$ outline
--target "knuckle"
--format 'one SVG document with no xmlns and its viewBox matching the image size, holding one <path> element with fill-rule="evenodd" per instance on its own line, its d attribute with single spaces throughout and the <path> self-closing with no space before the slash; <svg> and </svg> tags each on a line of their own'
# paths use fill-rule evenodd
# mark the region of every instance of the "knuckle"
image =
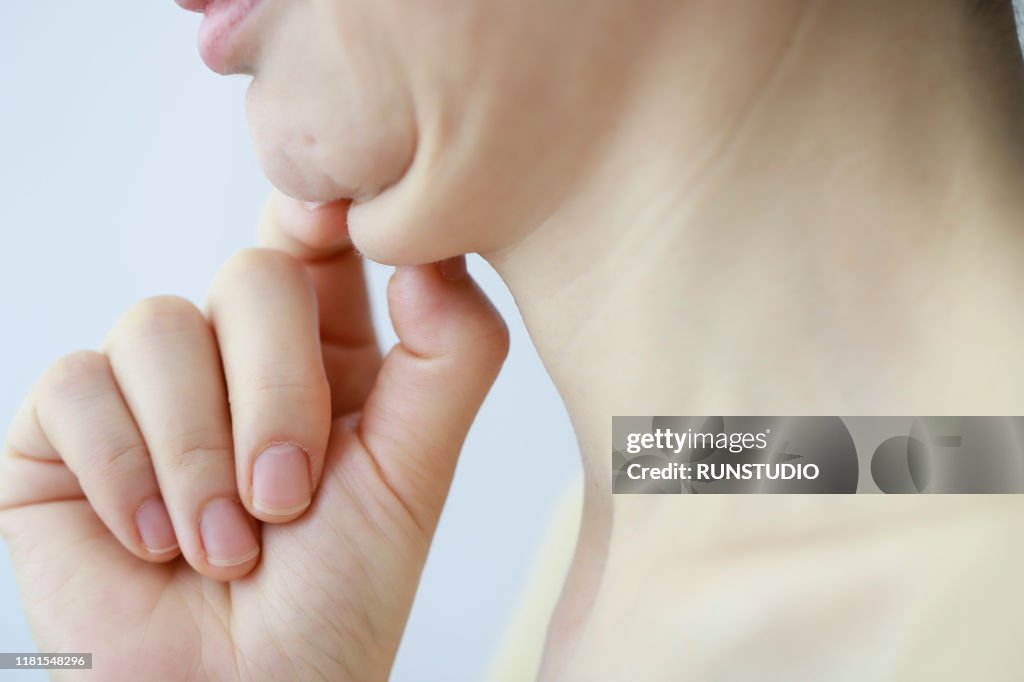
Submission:
<svg viewBox="0 0 1024 682">
<path fill-rule="evenodd" d="M 485 320 L 480 322 L 479 327 L 472 339 L 471 348 L 481 359 L 486 365 L 501 365 L 507 357 L 510 347 L 510 336 L 508 328 L 501 316 L 494 315 Z"/>
<path fill-rule="evenodd" d="M 144 299 L 135 305 L 125 316 L 123 324 L 128 333 L 144 337 L 173 334 L 193 330 L 205 324 L 205 320 L 202 314 L 194 304 L 186 299 L 176 296 L 155 296 Z"/>
<path fill-rule="evenodd" d="M 280 250 L 265 248 L 246 248 L 233 255 L 222 268 L 219 274 L 219 279 L 249 279 L 254 277 L 261 278 L 271 275 L 278 277 L 285 276 L 298 278 L 305 277 L 305 269 L 299 261 L 290 255 Z"/>
<path fill-rule="evenodd" d="M 235 253 L 221 268 L 216 275 L 208 293 L 207 303 L 216 318 L 215 311 L 231 298 L 231 294 L 240 290 L 261 291 L 272 285 L 279 286 L 281 282 L 313 291 L 312 279 L 301 262 L 285 252 L 267 248 L 248 248 Z"/>
<path fill-rule="evenodd" d="M 291 400 L 309 397 L 314 400 L 329 398 L 330 388 L 326 377 L 323 372 L 312 371 L 308 368 L 287 363 L 270 367 L 264 367 L 262 372 L 251 377 L 240 388 L 236 395 L 243 400 L 246 395 L 262 397 L 269 393 L 272 400 L 276 394 L 287 393 Z"/>
<path fill-rule="evenodd" d="M 98 380 L 105 378 L 110 372 L 109 363 L 106 356 L 98 352 L 90 350 L 79 350 L 63 356 L 52 364 L 44 374 L 40 386 L 41 396 L 44 400 L 72 397 L 90 391 L 90 387 Z"/>
<path fill-rule="evenodd" d="M 509 330 L 505 322 L 499 316 L 494 323 L 493 329 L 489 334 L 485 334 L 485 338 L 491 342 L 490 346 L 497 357 L 503 360 L 507 356 L 510 349 L 510 335 Z"/>
<path fill-rule="evenodd" d="M 93 467 L 100 476 L 116 480 L 124 478 L 126 474 L 150 467 L 148 450 L 145 445 L 139 442 L 133 442 L 126 445 L 122 444 L 110 444 L 97 454 L 93 463 Z"/>
<path fill-rule="evenodd" d="M 210 444 L 188 445 L 177 448 L 167 462 L 168 468 L 177 475 L 184 475 L 190 472 L 198 472 L 197 475 L 204 478 L 206 474 L 214 463 L 220 463 L 226 460 L 233 460 L 234 455 L 232 447 L 226 445 L 214 443 Z"/>
</svg>

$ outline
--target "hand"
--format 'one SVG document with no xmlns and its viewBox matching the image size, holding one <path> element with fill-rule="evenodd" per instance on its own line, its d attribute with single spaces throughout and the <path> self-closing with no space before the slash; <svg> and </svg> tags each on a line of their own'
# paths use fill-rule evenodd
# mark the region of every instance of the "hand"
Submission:
<svg viewBox="0 0 1024 682">
<path fill-rule="evenodd" d="M 40 651 L 92 652 L 101 679 L 269 679 L 386 680 L 464 437 L 507 352 L 507 331 L 499 316 L 466 273 L 464 260 L 397 269 L 389 287 L 389 306 L 399 342 L 382 361 L 372 328 L 360 259 L 347 240 L 344 204 L 314 210 L 279 197 L 265 209 L 260 233 L 267 248 L 243 251 L 228 262 L 211 285 L 205 315 L 183 299 L 163 297 L 143 301 L 119 321 L 99 352 L 83 351 L 64 357 L 44 374 L 13 419 L 0 461 L 0 529 L 9 544 L 23 599 Z"/>
</svg>

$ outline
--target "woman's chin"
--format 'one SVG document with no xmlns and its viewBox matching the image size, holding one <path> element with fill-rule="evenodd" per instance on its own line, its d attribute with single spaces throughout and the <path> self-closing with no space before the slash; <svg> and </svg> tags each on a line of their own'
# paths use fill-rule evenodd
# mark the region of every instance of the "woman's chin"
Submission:
<svg viewBox="0 0 1024 682">
<path fill-rule="evenodd" d="M 324 203 L 341 199 L 350 199 L 355 195 L 351 188 L 338 183 L 325 174 L 310 171 L 308 165 L 295 162 L 292 156 L 274 151 L 259 155 L 264 174 L 273 186 L 284 194 L 300 201 Z"/>
</svg>

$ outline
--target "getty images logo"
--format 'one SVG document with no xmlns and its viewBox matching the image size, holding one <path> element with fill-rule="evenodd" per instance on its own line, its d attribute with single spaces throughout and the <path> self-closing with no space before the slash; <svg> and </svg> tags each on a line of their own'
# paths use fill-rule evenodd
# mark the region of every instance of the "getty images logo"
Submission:
<svg viewBox="0 0 1024 682">
<path fill-rule="evenodd" d="M 814 417 L 613 417 L 613 493 L 1024 493 L 1024 417 Z"/>
<path fill-rule="evenodd" d="M 840 418 L 714 417 L 614 417 L 613 434 L 616 448 L 613 452 L 613 492 L 621 493 L 853 492 L 856 488 L 858 467 L 855 447 Z M 840 453 L 829 470 L 824 469 L 819 455 L 824 448 Z"/>
<path fill-rule="evenodd" d="M 627 453 L 638 454 L 647 449 L 657 448 L 662 451 L 670 451 L 677 455 L 684 449 L 720 449 L 738 453 L 754 448 L 763 449 L 768 447 L 767 439 L 770 429 L 756 433 L 724 433 L 696 432 L 688 428 L 686 432 L 681 433 L 665 428 L 657 428 L 653 432 L 631 433 L 627 436 Z"/>
</svg>

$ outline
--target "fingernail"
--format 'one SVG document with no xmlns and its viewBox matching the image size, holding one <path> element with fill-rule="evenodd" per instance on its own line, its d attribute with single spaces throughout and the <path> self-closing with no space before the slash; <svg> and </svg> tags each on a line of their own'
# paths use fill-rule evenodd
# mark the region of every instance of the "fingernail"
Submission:
<svg viewBox="0 0 1024 682">
<path fill-rule="evenodd" d="M 290 516 L 303 510 L 310 505 L 312 491 L 310 477 L 309 458 L 304 450 L 291 443 L 274 443 L 263 450 L 255 459 L 253 470 L 253 507 L 264 514 L 279 516 Z"/>
<path fill-rule="evenodd" d="M 440 271 L 444 279 L 450 281 L 456 281 L 464 279 L 468 276 L 468 273 L 465 256 L 458 256 L 441 261 L 440 266 Z"/>
<path fill-rule="evenodd" d="M 248 562 L 257 556 L 260 550 L 244 509 L 238 502 L 228 499 L 220 499 L 209 503 L 203 510 L 200 520 L 200 532 L 208 563 L 213 566 L 228 567 L 240 565 Z"/>
<path fill-rule="evenodd" d="M 178 545 L 171 521 L 165 505 L 161 499 L 153 498 L 141 505 L 136 511 L 135 520 L 138 531 L 143 543 L 151 554 L 164 554 L 177 549 Z"/>
<path fill-rule="evenodd" d="M 327 202 L 310 201 L 312 202 L 302 202 L 306 209 L 311 212 L 315 211 L 323 206 Z"/>
</svg>

